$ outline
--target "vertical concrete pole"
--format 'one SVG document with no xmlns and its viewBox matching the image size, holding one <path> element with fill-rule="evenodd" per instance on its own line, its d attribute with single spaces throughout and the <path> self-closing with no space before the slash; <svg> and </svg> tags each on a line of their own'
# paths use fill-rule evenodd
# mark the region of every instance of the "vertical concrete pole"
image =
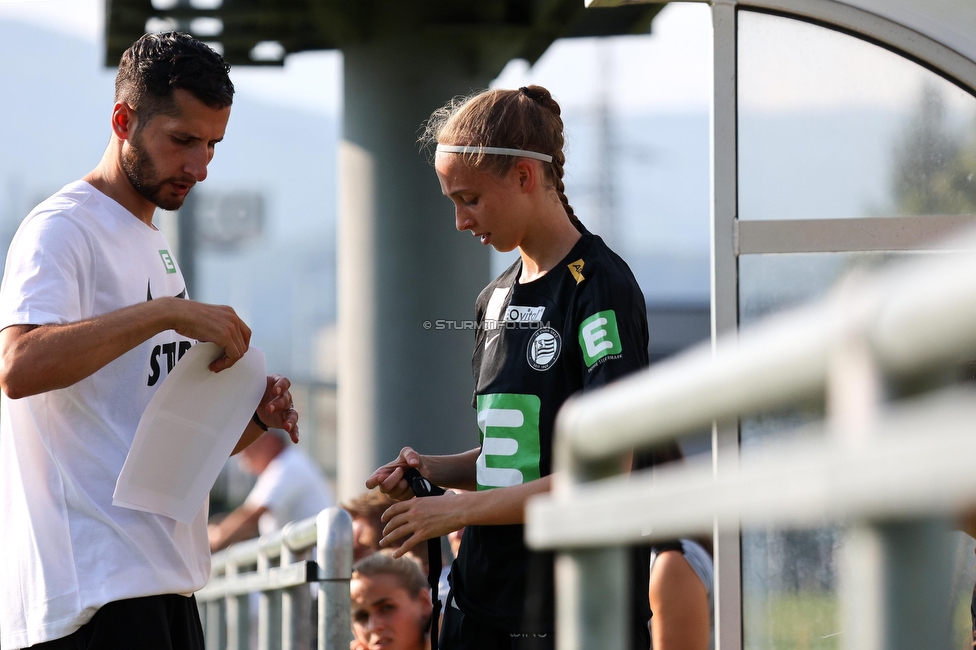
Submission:
<svg viewBox="0 0 976 650">
<path fill-rule="evenodd" d="M 452 205 L 442 194 L 427 154 L 419 150 L 417 140 L 421 125 L 435 109 L 454 96 L 486 87 L 489 80 L 473 71 L 470 58 L 447 39 L 426 41 L 406 37 L 344 48 L 344 132 L 339 154 L 338 295 L 339 348 L 338 365 L 338 478 L 340 499 L 362 493 L 364 480 L 374 468 L 393 459 L 404 445 L 425 453 L 454 453 L 478 445 L 475 415 L 470 405 L 473 384 L 469 362 L 475 333 L 454 322 L 473 318 L 475 297 L 490 279 L 489 253 L 471 235 L 455 231 Z"/>
<path fill-rule="evenodd" d="M 197 281 L 197 209 L 198 203 L 196 194 L 192 192 L 187 196 L 182 208 L 177 212 L 177 237 L 178 261 L 188 295 L 191 299 L 199 299 Z"/>
</svg>

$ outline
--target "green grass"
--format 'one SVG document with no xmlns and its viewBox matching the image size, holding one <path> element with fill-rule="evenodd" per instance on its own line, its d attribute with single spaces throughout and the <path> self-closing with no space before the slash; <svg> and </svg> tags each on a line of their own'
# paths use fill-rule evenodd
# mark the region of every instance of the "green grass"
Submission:
<svg viewBox="0 0 976 650">
<path fill-rule="evenodd" d="M 969 650 L 973 649 L 972 626 L 970 609 L 972 593 L 964 593 L 957 599 L 955 615 L 953 621 L 953 648 L 960 650 L 964 649 Z"/>
<path fill-rule="evenodd" d="M 796 594 L 781 594 L 764 601 L 744 602 L 744 633 L 746 650 L 832 650 L 841 648 L 843 637 L 839 612 L 839 603 L 835 594 L 819 592 L 808 592 Z M 970 611 L 970 592 L 958 596 L 953 618 L 953 650 L 972 649 Z"/>
<path fill-rule="evenodd" d="M 764 601 L 744 602 L 744 626 L 745 648 L 749 650 L 832 650 L 841 648 L 841 639 L 838 613 L 839 607 L 836 595 L 829 593 L 810 592 L 797 594 L 781 594 Z"/>
</svg>

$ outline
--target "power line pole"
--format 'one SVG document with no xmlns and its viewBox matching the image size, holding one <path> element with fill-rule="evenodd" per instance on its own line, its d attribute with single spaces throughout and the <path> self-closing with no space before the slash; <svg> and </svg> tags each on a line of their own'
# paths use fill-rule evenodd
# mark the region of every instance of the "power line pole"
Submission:
<svg viewBox="0 0 976 650">
<path fill-rule="evenodd" d="M 611 89 L 613 65 L 611 43 L 605 40 L 598 44 L 597 54 L 599 81 L 599 87 L 595 109 L 598 161 L 596 189 L 597 224 L 599 233 L 612 247 L 615 243 L 614 222 L 614 200 L 615 180 L 614 167 L 616 148 L 613 130 L 611 100 Z"/>
</svg>

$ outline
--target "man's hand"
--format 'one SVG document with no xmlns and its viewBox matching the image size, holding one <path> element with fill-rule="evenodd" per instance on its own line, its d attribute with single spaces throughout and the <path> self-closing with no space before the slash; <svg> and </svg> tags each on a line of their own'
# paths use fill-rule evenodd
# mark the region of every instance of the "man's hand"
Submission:
<svg viewBox="0 0 976 650">
<path fill-rule="evenodd" d="M 267 427 L 285 430 L 296 445 L 299 441 L 298 420 L 298 414 L 294 407 L 292 397 L 289 391 L 291 381 L 279 375 L 269 375 L 265 392 L 255 412 L 258 417 Z M 249 421 L 231 455 L 235 455 L 249 446 L 265 432 L 253 421 Z"/>
<path fill-rule="evenodd" d="M 401 540 L 392 556 L 401 557 L 419 543 L 425 540 L 445 535 L 466 525 L 462 517 L 463 510 L 458 501 L 461 496 L 449 490 L 444 496 L 413 499 L 392 505 L 382 514 L 382 521 L 387 524 L 383 531 L 384 537 L 379 541 L 382 547 L 397 546 L 397 540 Z"/>
<path fill-rule="evenodd" d="M 184 299 L 172 298 L 159 298 L 159 302 L 166 302 L 166 307 L 171 310 L 173 322 L 172 329 L 181 335 L 203 342 L 213 342 L 224 350 L 224 355 L 213 362 L 210 366 L 211 371 L 218 372 L 230 367 L 245 354 L 249 346 L 251 330 L 237 315 L 235 311 L 229 306 L 207 304 Z"/>
<path fill-rule="evenodd" d="M 295 409 L 292 396 L 290 392 L 290 381 L 286 378 L 279 375 L 268 375 L 267 380 L 267 388 L 257 409 L 257 416 L 266 426 L 283 430 L 287 432 L 295 444 L 299 443 L 298 413 Z"/>
<path fill-rule="evenodd" d="M 382 492 L 399 501 L 410 499 L 415 496 L 409 483 L 404 477 L 404 469 L 408 467 L 417 468 L 424 477 L 430 479 L 429 474 L 421 455 L 409 447 L 404 447 L 395 460 L 379 468 L 367 479 L 365 484 L 368 490 L 379 487 Z"/>
</svg>

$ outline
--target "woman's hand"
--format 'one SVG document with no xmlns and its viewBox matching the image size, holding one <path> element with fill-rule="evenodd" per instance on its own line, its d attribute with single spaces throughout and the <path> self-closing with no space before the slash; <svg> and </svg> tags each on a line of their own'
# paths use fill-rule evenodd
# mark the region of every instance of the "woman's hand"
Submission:
<svg viewBox="0 0 976 650">
<path fill-rule="evenodd" d="M 459 501 L 463 497 L 449 490 L 444 496 L 417 498 L 392 505 L 382 516 L 382 521 L 387 524 L 383 532 L 384 536 L 380 541 L 380 547 L 392 547 L 397 541 L 402 539 L 392 556 L 401 557 L 417 544 L 428 539 L 439 537 L 465 526 Z"/>
<path fill-rule="evenodd" d="M 413 467 L 419 470 L 424 477 L 429 479 L 428 471 L 423 461 L 422 456 L 410 447 L 404 447 L 395 460 L 375 470 L 365 483 L 368 490 L 379 486 L 381 491 L 397 501 L 409 500 L 415 496 L 409 483 L 404 477 L 404 468 Z"/>
</svg>

